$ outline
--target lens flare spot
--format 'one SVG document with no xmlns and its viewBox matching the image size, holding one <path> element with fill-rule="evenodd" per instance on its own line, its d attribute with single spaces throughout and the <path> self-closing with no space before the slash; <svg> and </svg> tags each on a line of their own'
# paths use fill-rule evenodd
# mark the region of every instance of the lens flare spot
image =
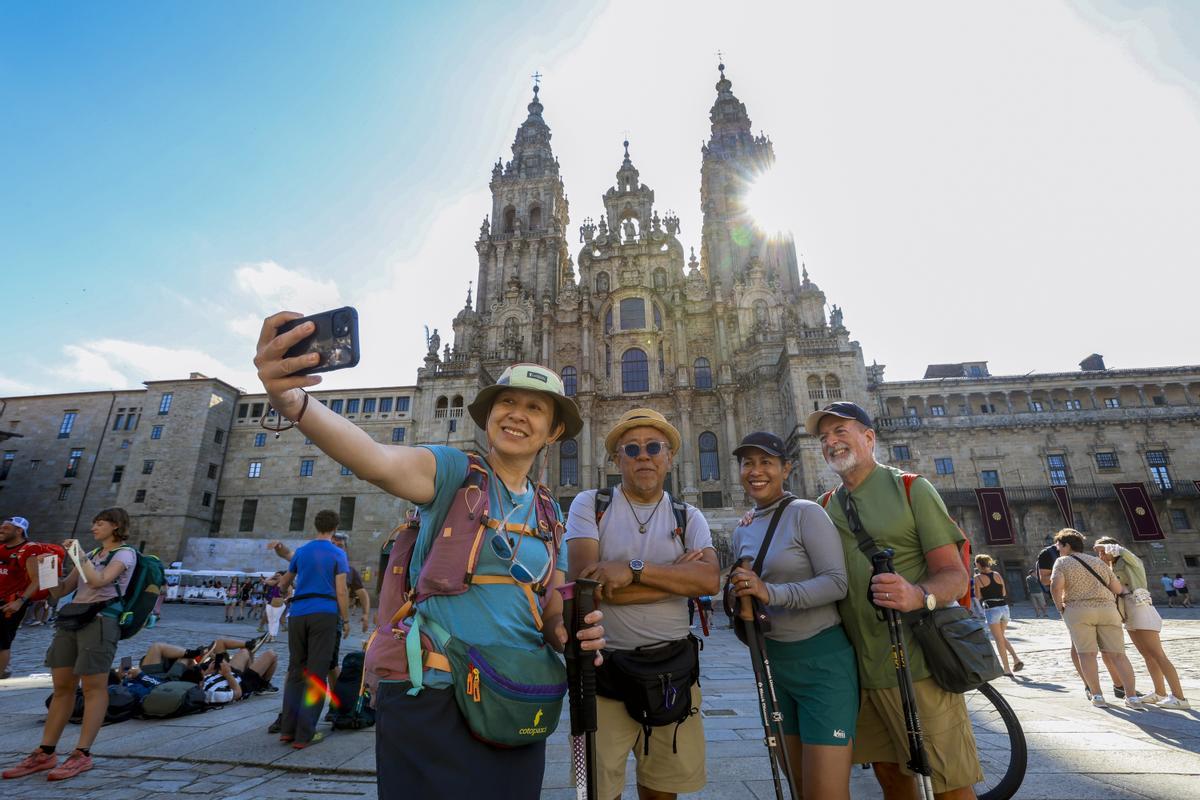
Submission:
<svg viewBox="0 0 1200 800">
<path fill-rule="evenodd" d="M 770 169 L 757 177 L 747 190 L 744 198 L 745 208 L 756 227 L 770 236 L 783 235 L 791 232 L 792 228 L 794 188 L 788 185 L 779 170 Z"/>
<path fill-rule="evenodd" d="M 309 707 L 321 706 L 327 698 L 332 710 L 340 709 L 340 704 L 336 696 L 329 689 L 324 677 L 315 675 L 311 672 L 305 671 L 306 683 L 304 701 L 305 705 Z"/>
</svg>

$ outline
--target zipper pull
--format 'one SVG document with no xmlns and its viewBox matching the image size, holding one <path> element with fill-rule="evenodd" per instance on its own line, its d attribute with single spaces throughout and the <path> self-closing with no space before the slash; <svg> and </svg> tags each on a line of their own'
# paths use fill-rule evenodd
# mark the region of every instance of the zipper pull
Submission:
<svg viewBox="0 0 1200 800">
<path fill-rule="evenodd" d="M 480 671 L 473 664 L 467 676 L 466 691 L 473 701 L 477 703 L 481 702 L 480 687 Z"/>
</svg>

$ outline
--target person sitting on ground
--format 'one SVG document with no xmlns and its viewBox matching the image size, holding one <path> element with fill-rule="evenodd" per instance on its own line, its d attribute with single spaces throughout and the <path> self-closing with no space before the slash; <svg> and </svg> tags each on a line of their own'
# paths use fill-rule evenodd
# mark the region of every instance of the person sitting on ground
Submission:
<svg viewBox="0 0 1200 800">
<path fill-rule="evenodd" d="M 239 650 L 231 656 L 224 650 L 219 650 L 212 659 L 184 671 L 181 679 L 199 684 L 204 692 L 205 702 L 211 705 L 220 705 L 243 699 L 255 693 L 274 690 L 270 683 L 278 664 L 277 655 L 268 649 L 254 656 L 248 648 Z"/>
<path fill-rule="evenodd" d="M 975 576 L 974 587 L 974 595 L 984 610 L 985 618 L 1001 660 L 1004 674 L 1011 678 L 1014 671 L 1020 671 L 1024 665 L 1006 636 L 1006 628 L 1011 618 L 1007 590 L 1002 577 L 992 569 L 995 563 L 989 555 L 980 554 L 975 557 L 975 563 L 978 571 Z M 1009 653 L 1013 659 L 1012 671 L 1009 667 Z"/>
</svg>

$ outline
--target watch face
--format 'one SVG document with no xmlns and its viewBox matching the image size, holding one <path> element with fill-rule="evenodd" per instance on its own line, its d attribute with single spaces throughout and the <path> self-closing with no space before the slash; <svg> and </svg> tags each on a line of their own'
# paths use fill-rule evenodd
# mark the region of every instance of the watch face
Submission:
<svg viewBox="0 0 1200 800">
<path fill-rule="evenodd" d="M 637 571 L 644 569 L 644 562 L 641 560 L 635 559 L 630 562 L 630 569 Z"/>
</svg>

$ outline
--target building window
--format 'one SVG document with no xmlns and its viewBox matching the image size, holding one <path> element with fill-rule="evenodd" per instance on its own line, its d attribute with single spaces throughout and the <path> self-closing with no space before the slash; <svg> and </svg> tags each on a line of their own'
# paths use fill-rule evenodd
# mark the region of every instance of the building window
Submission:
<svg viewBox="0 0 1200 800">
<path fill-rule="evenodd" d="M 1110 398 L 1106 398 L 1104 401 L 1104 407 L 1112 409 L 1120 408 L 1120 402 L 1119 398 L 1114 397 Z"/>
<path fill-rule="evenodd" d="M 253 532 L 258 503 L 257 499 L 244 499 L 239 522 L 239 532 Z"/>
<path fill-rule="evenodd" d="M 121 429 L 124 421 L 124 414 L 117 414 L 114 420 L 114 423 L 111 429 L 115 431 Z"/>
<path fill-rule="evenodd" d="M 173 393 L 164 393 L 161 398 L 158 413 L 160 415 L 165 415 L 169 413 L 173 398 Z"/>
<path fill-rule="evenodd" d="M 911 460 L 911 453 L 909 445 L 905 444 L 892 445 L 892 459 L 898 461 L 907 461 Z"/>
<path fill-rule="evenodd" d="M 980 405 L 980 413 L 985 414 L 990 414 L 995 413 L 995 408 L 994 404 L 985 403 Z"/>
<path fill-rule="evenodd" d="M 64 413 L 58 434 L 58 438 L 68 438 L 73 428 L 77 416 L 77 412 L 69 411 Z"/>
<path fill-rule="evenodd" d="M 656 330 L 663 330 L 661 311 L 657 303 L 652 303 L 654 326 Z"/>
<path fill-rule="evenodd" d="M 569 397 L 575 396 L 577 392 L 577 372 L 575 367 L 571 366 L 565 366 L 562 371 L 562 376 L 564 387 L 564 393 Z"/>
<path fill-rule="evenodd" d="M 622 377 L 622 391 L 627 393 L 649 391 L 648 366 L 647 356 L 644 351 L 638 348 L 631 348 L 623 353 L 621 357 Z"/>
<path fill-rule="evenodd" d="M 202 496 L 202 507 L 210 507 L 212 500 L 212 492 L 204 492 Z"/>
<path fill-rule="evenodd" d="M 1068 485 L 1069 481 L 1067 466 L 1065 455 L 1047 455 L 1047 462 L 1050 484 L 1054 486 L 1064 486 Z"/>
<path fill-rule="evenodd" d="M 354 526 L 354 520 L 356 501 L 356 497 L 340 497 L 339 510 L 340 529 L 346 531 L 352 530 Z"/>
<path fill-rule="evenodd" d="M 15 451 L 8 451 L 4 453 L 2 462 L 0 462 L 0 480 L 4 480 L 8 477 L 15 459 Z"/>
<path fill-rule="evenodd" d="M 936 474 L 941 475 L 954 475 L 954 470 L 953 463 L 951 458 L 935 458 L 935 464 Z"/>
<path fill-rule="evenodd" d="M 266 433 L 256 433 L 254 437 L 254 447 L 264 447 L 266 442 Z"/>
<path fill-rule="evenodd" d="M 209 530 L 210 533 L 216 533 L 220 531 L 224 508 L 225 501 L 222 499 L 218 499 L 215 504 Z"/>
<path fill-rule="evenodd" d="M 704 357 L 699 357 L 694 362 L 693 368 L 695 385 L 697 389 L 711 389 L 713 384 L 711 367 L 708 359 Z"/>
<path fill-rule="evenodd" d="M 299 475 L 302 477 L 310 477 L 313 475 L 314 459 L 302 459 L 300 466 Z"/>
<path fill-rule="evenodd" d="M 410 397 L 405 396 L 396 398 L 396 409 L 397 413 L 408 413 L 410 406 Z"/>
<path fill-rule="evenodd" d="M 1118 455 L 1114 452 L 1097 452 L 1095 455 L 1095 461 L 1098 470 L 1114 470 L 1119 469 L 1119 460 Z"/>
<path fill-rule="evenodd" d="M 1029 401 L 1029 410 L 1032 412 L 1040 412 L 1044 411 L 1044 406 L 1042 402 L 1038 401 Z"/>
<path fill-rule="evenodd" d="M 392 429 L 392 434 L 391 441 L 394 443 L 403 443 L 405 440 L 405 433 L 406 429 L 402 427 L 396 427 Z"/>
<path fill-rule="evenodd" d="M 1086 520 L 1081 512 L 1074 512 L 1073 517 L 1074 527 L 1077 531 L 1084 532 L 1088 531 L 1088 528 Z"/>
<path fill-rule="evenodd" d="M 365 414 L 374 413 L 376 408 L 376 398 L 367 398 L 363 400 L 362 411 Z"/>
<path fill-rule="evenodd" d="M 155 425 L 152 429 L 151 435 L 151 439 L 157 440 L 162 438 L 163 426 L 161 425 Z"/>
<path fill-rule="evenodd" d="M 944 417 L 946 414 L 944 405 L 932 405 L 929 407 L 930 415 L 936 417 Z"/>
<path fill-rule="evenodd" d="M 1172 508 L 1170 512 L 1172 527 L 1174 531 L 1186 531 L 1191 529 L 1191 524 L 1185 509 Z"/>
<path fill-rule="evenodd" d="M 154 460 L 144 460 L 143 462 L 142 475 L 149 475 L 153 473 L 154 466 L 155 462 Z"/>
<path fill-rule="evenodd" d="M 343 399 L 334 399 L 330 401 L 329 406 L 330 410 L 336 413 L 341 414 L 343 410 Z"/>
<path fill-rule="evenodd" d="M 1082 406 L 1080 400 L 1076 399 L 1069 399 L 1064 402 L 1064 409 L 1069 410 L 1081 410 Z"/>
<path fill-rule="evenodd" d="M 289 524 L 289 531 L 304 531 L 308 499 L 306 498 L 293 498 Z"/>
<path fill-rule="evenodd" d="M 718 508 L 723 507 L 723 494 L 719 491 L 707 491 L 701 493 L 701 503 L 703 508 Z"/>
<path fill-rule="evenodd" d="M 220 444 L 224 442 L 225 435 L 225 431 L 221 429 L 216 429 L 214 436 L 214 443 Z"/>
<path fill-rule="evenodd" d="M 249 478 L 258 478 L 261 474 L 261 461 L 251 461 L 249 464 L 247 476 Z"/>
<path fill-rule="evenodd" d="M 1168 456 L 1166 451 L 1146 451 L 1146 462 L 1153 480 L 1160 490 L 1169 490 L 1173 488 L 1173 483 L 1168 468 Z"/>
<path fill-rule="evenodd" d="M 340 470 L 339 474 L 342 476 L 348 476 L 352 474 L 352 470 L 348 467 L 344 465 L 340 466 Z"/>
<path fill-rule="evenodd" d="M 613 330 L 613 311 L 611 307 L 606 312 L 604 322 L 604 334 L 611 334 Z"/>
<path fill-rule="evenodd" d="M 358 398 L 348 399 L 346 406 L 346 415 L 353 415 L 359 413 L 360 401 Z"/>
<path fill-rule="evenodd" d="M 1168 405 L 1165 396 L 1160 395 L 1156 395 L 1151 397 L 1153 406 L 1164 406 Z"/>
<path fill-rule="evenodd" d="M 208 466 L 207 477 L 210 479 L 216 479 L 218 475 L 218 465 L 214 463 L 210 463 Z"/>
<path fill-rule="evenodd" d="M 251 409 L 250 416 L 253 418 L 261 418 L 264 407 L 264 404 L 260 402 L 256 402 L 251 405 Z"/>
<path fill-rule="evenodd" d="M 120 483 L 123 477 L 123 474 L 125 467 L 124 465 L 116 465 L 112 475 L 111 483 L 115 484 Z"/>
<path fill-rule="evenodd" d="M 121 441 L 120 449 L 128 449 L 131 445 L 131 440 L 126 439 Z"/>
<path fill-rule="evenodd" d="M 84 451 L 81 449 L 71 449 L 67 466 L 64 475 L 67 478 L 73 478 L 77 476 L 80 462 Z"/>
<path fill-rule="evenodd" d="M 29 463 L 30 463 L 30 471 L 36 471 L 40 466 L 41 461 L 37 459 L 31 459 Z"/>
<path fill-rule="evenodd" d="M 982 470 L 980 474 L 981 484 L 983 488 L 995 488 L 1000 486 L 999 470 Z"/>
<path fill-rule="evenodd" d="M 627 298 L 620 301 L 620 324 L 621 330 L 641 329 L 646 327 L 645 301 L 641 298 Z"/>
<path fill-rule="evenodd" d="M 241 403 L 238 407 L 237 416 L 239 419 L 244 419 L 248 416 L 249 412 L 249 403 Z"/>
<path fill-rule="evenodd" d="M 578 485 L 578 443 L 574 440 L 565 440 L 560 447 L 560 486 Z"/>
<path fill-rule="evenodd" d="M 140 419 L 140 415 L 129 414 L 126 419 L 125 424 L 125 430 L 127 431 L 135 429 Z"/>
<path fill-rule="evenodd" d="M 720 468 L 717 437 L 711 432 L 702 432 L 698 439 L 700 455 L 700 480 L 720 480 Z"/>
<path fill-rule="evenodd" d="M 145 501 L 147 492 L 143 489 L 138 489 L 135 493 L 134 503 L 144 503 Z"/>
<path fill-rule="evenodd" d="M 910 406 L 906 408 L 906 416 L 911 417 L 918 417 L 918 411 L 915 406 Z"/>
<path fill-rule="evenodd" d="M 389 397 L 379 398 L 379 413 L 391 413 L 393 405 L 393 398 Z"/>
</svg>

